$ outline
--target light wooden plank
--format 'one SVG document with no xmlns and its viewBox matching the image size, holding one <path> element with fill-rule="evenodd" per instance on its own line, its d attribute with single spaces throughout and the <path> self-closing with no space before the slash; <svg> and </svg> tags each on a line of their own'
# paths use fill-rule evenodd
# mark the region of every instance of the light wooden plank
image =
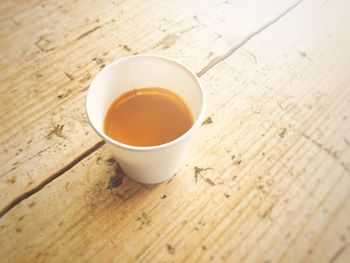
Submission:
<svg viewBox="0 0 350 263">
<path fill-rule="evenodd" d="M 330 202 L 328 206 L 324 205 L 320 212 L 323 213 L 330 213 L 331 218 L 322 230 L 322 235 L 315 239 L 315 243 L 311 245 L 313 246 L 307 252 L 304 262 L 309 262 L 311 261 L 316 262 L 318 258 L 322 258 L 329 262 L 347 262 L 350 257 L 348 245 L 348 241 L 347 236 L 343 234 L 350 231 L 349 217 L 350 205 L 349 195 L 344 198 L 343 202 L 338 203 L 338 205 Z M 336 195 L 328 199 L 338 199 Z"/>
<path fill-rule="evenodd" d="M 237 2 L 236 6 L 225 3 L 213 3 L 206 5 L 195 2 L 190 6 L 184 2 L 179 2 L 174 6 L 150 2 L 142 4 L 125 1 L 114 9 L 107 4 L 102 6 L 92 19 L 92 25 L 88 24 L 89 28 L 95 28 L 97 18 L 100 23 L 106 23 L 106 29 L 100 27 L 97 32 L 90 33 L 73 45 L 70 41 L 85 32 L 88 28 L 76 9 L 72 9 L 73 14 L 84 26 L 83 30 L 76 25 L 72 31 L 67 33 L 67 44 L 63 43 L 59 33 L 49 38 L 60 48 L 47 52 L 39 52 L 38 70 L 39 76 L 29 70 L 37 70 L 28 64 L 30 69 L 12 67 L 17 74 L 4 81 L 10 90 L 3 89 L 2 103 L 3 116 L 8 113 L 8 118 L 4 121 L 1 146 L 0 211 L 8 206 L 19 197 L 27 194 L 44 181 L 51 177 L 100 141 L 87 123 L 84 109 L 85 91 L 93 76 L 102 66 L 118 57 L 140 51 L 147 53 L 165 55 L 180 59 L 194 70 L 199 71 L 207 65 L 212 58 L 227 51 L 231 45 L 239 42 L 242 38 L 251 33 L 247 29 L 261 28 L 261 24 L 267 23 L 295 2 L 283 2 L 270 10 L 271 1 L 267 1 L 265 15 L 253 20 L 249 19 L 255 12 L 253 1 L 247 4 L 252 11 L 246 13 L 247 17 L 241 21 L 250 26 L 240 27 L 222 22 L 228 28 L 233 27 L 237 35 L 235 40 L 228 42 L 214 30 L 208 20 L 206 26 L 199 21 L 208 14 L 215 13 L 219 16 L 222 11 L 221 5 L 231 12 L 233 18 L 240 13 L 237 7 L 242 6 L 244 2 Z M 33 23 L 32 12 L 20 16 L 24 24 Z M 107 21 L 112 21 L 116 11 L 120 13 L 120 19 L 115 21 L 119 26 L 115 28 Z M 152 11 L 158 4 L 163 11 L 154 18 Z M 23 35 L 26 30 L 35 31 L 35 27 L 24 27 Z M 220 7 L 215 12 L 211 9 L 213 4 Z M 54 14 L 54 5 L 46 12 Z M 42 23 L 51 21 L 49 16 L 43 19 Z M 122 11 L 130 9 L 134 10 L 132 14 Z M 227 35 L 231 37 L 233 33 L 229 30 Z M 260 1 L 256 1 L 256 7 L 260 6 Z M 104 36 L 97 39 L 94 34 Z M 13 52 L 9 52 L 9 56 L 16 56 Z M 159 20 L 164 22 L 160 25 L 156 24 Z M 27 72 L 23 75 L 16 70 Z M 26 78 L 25 74 L 31 75 L 30 79 Z M 143 32 L 148 33 L 145 38 Z M 18 89 L 15 83 L 19 83 Z M 34 88 L 35 92 L 30 91 Z"/>
<path fill-rule="evenodd" d="M 61 6 L 61 1 L 56 1 L 44 6 L 38 6 L 34 9 L 22 14 L 17 18 L 21 23 L 18 30 L 12 34 L 2 39 L 3 53 L 2 67 L 3 71 L 1 84 L 2 90 L 0 113 L 7 113 L 8 119 L 1 127 L 1 139 L 7 139 L 24 127 L 89 84 L 92 76 L 105 64 L 118 57 L 136 52 L 132 45 L 128 48 L 127 44 L 136 42 L 144 48 L 149 49 L 164 38 L 172 30 L 181 32 L 185 29 L 189 29 L 188 24 L 178 23 L 186 17 L 186 6 L 180 2 L 178 6 L 169 6 L 163 11 L 162 15 L 167 12 L 173 14 L 169 19 L 178 17 L 176 21 L 171 20 L 163 32 L 159 24 L 160 15 L 150 16 L 158 6 L 157 1 L 148 2 L 143 4 L 133 1 L 126 1 L 118 5 L 111 2 L 82 1 Z M 151 38 L 141 38 L 145 35 Z M 13 46 L 14 42 L 19 44 Z M 106 56 L 102 55 L 107 52 Z"/>
<path fill-rule="evenodd" d="M 102 147 L 37 193 L 24 200 L 0 219 L 0 258 L 6 257 L 8 261 L 29 260 L 60 260 L 139 261 L 187 261 L 268 262 L 305 260 L 309 262 L 348 261 L 348 252 L 344 242 L 350 238 L 348 197 L 350 192 L 348 133 L 350 129 L 350 77 L 347 70 L 350 66 L 349 51 L 350 36 L 342 33 L 345 24 L 350 23 L 347 13 L 348 2 L 339 0 L 326 4 L 322 1 L 305 1 L 272 26 L 256 36 L 230 57 L 207 72 L 202 78 L 208 93 L 209 113 L 213 123 L 202 126 L 197 133 L 185 164 L 172 181 L 150 188 L 135 183 L 126 178 L 121 186 L 108 190 L 110 179 L 115 173 L 115 164 L 110 160 L 111 154 L 107 147 Z M 306 24 L 301 18 L 310 19 Z"/>
<path fill-rule="evenodd" d="M 2 0 L 0 4 L 0 23 L 5 20 L 7 19 L 12 20 L 12 23 L 17 24 L 17 22 L 12 18 L 15 16 L 29 9 L 31 9 L 35 6 L 40 4 L 40 3 L 44 1 L 40 0 Z"/>
<path fill-rule="evenodd" d="M 82 82 L 82 86 L 86 87 L 90 81 L 91 76 L 95 75 L 101 66 L 121 56 L 128 54 L 139 53 L 156 49 L 167 49 L 180 40 L 186 48 L 182 52 L 181 57 L 191 56 L 194 49 L 188 48 L 196 42 L 196 53 L 201 53 L 198 44 L 215 45 L 213 38 L 218 38 L 218 43 L 226 42 L 211 27 L 201 23 L 198 19 L 210 13 L 219 16 L 222 8 L 212 12 L 216 6 L 224 6 L 231 16 L 235 17 L 240 11 L 237 7 L 241 6 L 244 1 L 240 1 L 235 5 L 229 5 L 223 2 L 204 1 L 177 1 L 175 5 L 165 1 L 154 1 L 121 1 L 120 3 L 107 1 L 81 1 L 62 3 L 62 1 L 53 1 L 42 5 L 38 5 L 14 17 L 18 25 L 11 35 L 7 33 L 1 38 L 2 54 L 1 69 L 3 73 L 0 80 L 1 90 L 0 114 L 8 116 L 0 130 L 0 135 L 3 140 L 9 138 L 52 108 L 62 102 L 63 97 L 67 98 L 81 89 L 73 90 L 70 81 Z M 248 19 L 256 12 L 249 12 L 238 17 L 246 17 L 242 22 L 250 24 L 249 28 L 254 28 L 264 23 L 294 1 L 287 1 L 270 10 L 273 1 L 266 1 L 267 5 L 263 16 L 258 17 L 253 20 Z M 236 40 L 228 42 L 229 46 L 240 40 L 240 36 L 250 33 L 245 28 L 234 26 Z M 204 28 L 202 34 L 206 35 L 209 30 L 207 39 L 187 39 L 186 35 Z M 202 64 L 205 57 L 209 60 L 207 47 L 204 56 L 197 58 Z M 253 1 L 248 7 L 255 7 L 259 1 Z M 232 29 L 231 24 L 223 23 L 226 28 Z M 200 63 L 196 63 L 197 69 L 201 69 Z M 106 52 L 110 52 L 105 56 L 101 55 Z M 251 8 L 246 10 L 256 10 Z M 63 94 L 60 98 L 56 97 Z"/>
</svg>

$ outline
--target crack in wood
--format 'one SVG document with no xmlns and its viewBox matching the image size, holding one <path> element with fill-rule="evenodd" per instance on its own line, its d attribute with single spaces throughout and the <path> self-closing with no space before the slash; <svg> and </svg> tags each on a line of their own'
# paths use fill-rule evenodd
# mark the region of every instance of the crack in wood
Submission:
<svg viewBox="0 0 350 263">
<path fill-rule="evenodd" d="M 0 211 L 0 218 L 1 218 L 17 205 L 37 192 L 69 170 L 81 161 L 93 153 L 104 145 L 105 141 L 101 141 L 96 144 L 85 151 L 62 168 L 47 178 L 38 185 L 30 190 L 22 194 L 16 198 L 12 201 Z M 249 41 L 249 40 L 280 20 L 284 16 L 305 0 L 300 0 L 294 4 L 284 11 L 279 15 L 272 20 L 256 30 L 251 33 L 221 56 L 218 56 L 213 59 L 201 70 L 196 74 L 199 78 L 212 68 L 230 56 L 236 51 Z M 97 26 L 77 37 L 75 40 L 78 40 L 92 33 L 103 26 Z M 41 51 L 50 51 L 57 47 L 55 47 L 48 49 L 44 49 L 39 46 L 38 43 L 35 43 Z M 180 35 L 184 33 L 193 29 L 193 27 L 190 28 L 182 31 L 181 30 Z M 164 43 L 161 42 L 155 46 L 156 47 Z M 46 112 L 39 117 L 41 117 L 48 113 Z M 83 91 L 87 89 L 84 87 Z M 80 91 L 75 94 L 81 93 Z M 58 105 L 59 107 L 63 102 Z"/>
<path fill-rule="evenodd" d="M 42 48 L 39 44 L 39 42 L 36 42 L 35 44 L 40 51 L 46 52 L 54 50 L 56 47 L 56 46 L 51 48 L 47 48 L 47 49 L 43 47 Z"/>
<path fill-rule="evenodd" d="M 132 52 L 132 50 L 128 45 L 124 44 L 119 44 L 119 48 L 120 47 L 126 51 L 128 52 Z"/>
<path fill-rule="evenodd" d="M 271 204 L 267 210 L 266 208 L 266 210 L 261 216 L 262 219 L 266 218 L 266 216 L 270 214 L 274 206 L 274 204 Z"/>
<path fill-rule="evenodd" d="M 69 78 L 71 81 L 75 79 L 74 78 L 72 75 L 65 71 L 63 71 L 63 72 L 67 78 Z"/>
<path fill-rule="evenodd" d="M 200 173 L 204 172 L 202 171 L 213 170 L 211 167 L 205 168 L 201 168 L 196 166 L 195 168 L 194 166 L 194 173 L 195 175 L 194 176 L 196 184 L 198 182 L 198 178 L 200 177 L 207 183 L 212 186 L 215 186 L 215 182 L 213 181 L 209 178 L 205 177 Z"/>
<path fill-rule="evenodd" d="M 21 25 L 21 23 L 16 21 L 14 18 L 15 17 L 10 17 L 10 20 L 15 24 L 13 25 L 17 26 Z"/>
<path fill-rule="evenodd" d="M 245 49 L 243 49 L 241 50 L 254 60 L 255 64 L 259 63 L 258 62 L 257 59 L 255 55 L 249 51 Z"/>
<path fill-rule="evenodd" d="M 64 138 L 64 139 L 66 138 L 63 133 L 63 131 L 64 125 L 56 124 L 55 124 L 51 130 L 46 136 L 47 139 L 51 139 L 54 136 L 61 137 L 59 138 Z"/>
<path fill-rule="evenodd" d="M 350 146 L 350 141 L 348 139 L 344 137 L 345 138 L 343 138 L 346 144 Z"/>
<path fill-rule="evenodd" d="M 227 52 L 220 56 L 218 56 L 213 59 L 201 70 L 197 73 L 197 76 L 200 77 L 216 65 L 232 55 L 233 53 L 239 49 L 251 39 L 255 36 L 262 32 L 266 29 L 280 20 L 280 19 L 291 11 L 300 4 L 304 0 L 300 0 L 288 8 L 272 20 L 251 33 L 249 34 L 237 44 L 228 50 Z"/>
<path fill-rule="evenodd" d="M 76 38 L 75 40 L 78 40 L 92 33 L 102 27 L 103 26 L 97 26 L 93 28 L 92 29 L 85 32 Z"/>
<path fill-rule="evenodd" d="M 344 245 L 339 249 L 338 250 L 332 257 L 329 262 L 330 263 L 334 263 L 344 251 L 347 247 L 348 246 Z"/>
<path fill-rule="evenodd" d="M 212 117 L 208 117 L 205 121 L 202 122 L 201 126 L 206 125 L 212 124 L 213 122 L 211 118 Z"/>
<path fill-rule="evenodd" d="M 26 192 L 25 192 L 13 200 L 6 206 L 0 211 L 0 219 L 4 216 L 12 209 L 23 201 L 36 193 L 42 189 L 47 185 L 68 171 L 81 161 L 87 157 L 92 154 L 100 148 L 105 144 L 105 141 L 100 141 L 82 153 L 56 172 L 44 180 L 39 184 L 30 190 Z"/>
</svg>

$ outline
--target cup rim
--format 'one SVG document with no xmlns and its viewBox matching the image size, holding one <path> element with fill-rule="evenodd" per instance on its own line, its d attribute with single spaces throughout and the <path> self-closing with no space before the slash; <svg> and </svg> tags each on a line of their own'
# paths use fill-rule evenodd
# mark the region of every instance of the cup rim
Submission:
<svg viewBox="0 0 350 263">
<path fill-rule="evenodd" d="M 174 59 L 165 56 L 155 55 L 149 55 L 140 54 L 136 55 L 131 55 L 120 58 L 116 60 L 109 64 L 96 74 L 87 91 L 85 101 L 85 110 L 90 124 L 97 134 L 103 139 L 113 145 L 125 149 L 135 151 L 153 151 L 162 149 L 171 146 L 180 142 L 184 140 L 199 126 L 203 119 L 206 109 L 206 95 L 202 84 L 197 75 L 191 70 L 186 66 L 180 62 Z M 152 146 L 136 146 L 125 144 L 113 139 L 103 132 L 101 132 L 96 128 L 91 120 L 89 115 L 88 104 L 88 99 L 90 88 L 94 83 L 100 73 L 115 65 L 120 63 L 126 60 L 135 58 L 136 57 L 155 58 L 165 60 L 172 63 L 188 72 L 198 85 L 202 100 L 202 104 L 199 115 L 191 127 L 185 133 L 173 140 L 169 142 L 163 144 Z"/>
</svg>

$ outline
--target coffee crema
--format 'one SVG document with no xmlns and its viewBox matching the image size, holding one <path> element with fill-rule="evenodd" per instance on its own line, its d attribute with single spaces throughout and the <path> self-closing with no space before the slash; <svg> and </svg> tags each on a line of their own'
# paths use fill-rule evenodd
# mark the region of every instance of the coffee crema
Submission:
<svg viewBox="0 0 350 263">
<path fill-rule="evenodd" d="M 104 122 L 104 130 L 107 135 L 117 141 L 128 145 L 137 146 L 155 146 L 167 143 L 179 137 L 192 127 L 194 122 L 192 113 L 183 99 L 175 93 L 165 88 L 151 87 L 153 88 L 140 88 L 127 92 L 116 98 L 108 110 Z"/>
</svg>

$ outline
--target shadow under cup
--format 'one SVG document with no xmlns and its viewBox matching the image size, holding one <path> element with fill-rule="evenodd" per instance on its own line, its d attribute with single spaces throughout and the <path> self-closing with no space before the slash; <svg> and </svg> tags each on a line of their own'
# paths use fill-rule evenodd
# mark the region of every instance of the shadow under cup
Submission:
<svg viewBox="0 0 350 263">
<path fill-rule="evenodd" d="M 206 103 L 204 90 L 199 80 L 195 74 L 186 67 L 180 63 L 168 58 L 158 56 L 142 55 L 137 55 L 123 58 L 112 63 L 99 72 L 89 87 L 86 100 L 86 109 L 89 120 L 92 126 L 101 137 L 106 141 L 124 172 L 131 178 L 139 182 L 149 184 L 159 183 L 168 179 L 174 175 L 182 164 L 193 132 L 202 122 Z M 193 114 L 194 124 L 186 133 L 174 140 L 165 144 L 153 146 L 142 147 L 126 145 L 115 140 L 106 135 L 103 129 L 105 116 L 113 101 L 122 94 L 136 88 L 145 88 L 148 87 L 159 87 L 168 89 L 174 92 L 184 99 Z"/>
</svg>

